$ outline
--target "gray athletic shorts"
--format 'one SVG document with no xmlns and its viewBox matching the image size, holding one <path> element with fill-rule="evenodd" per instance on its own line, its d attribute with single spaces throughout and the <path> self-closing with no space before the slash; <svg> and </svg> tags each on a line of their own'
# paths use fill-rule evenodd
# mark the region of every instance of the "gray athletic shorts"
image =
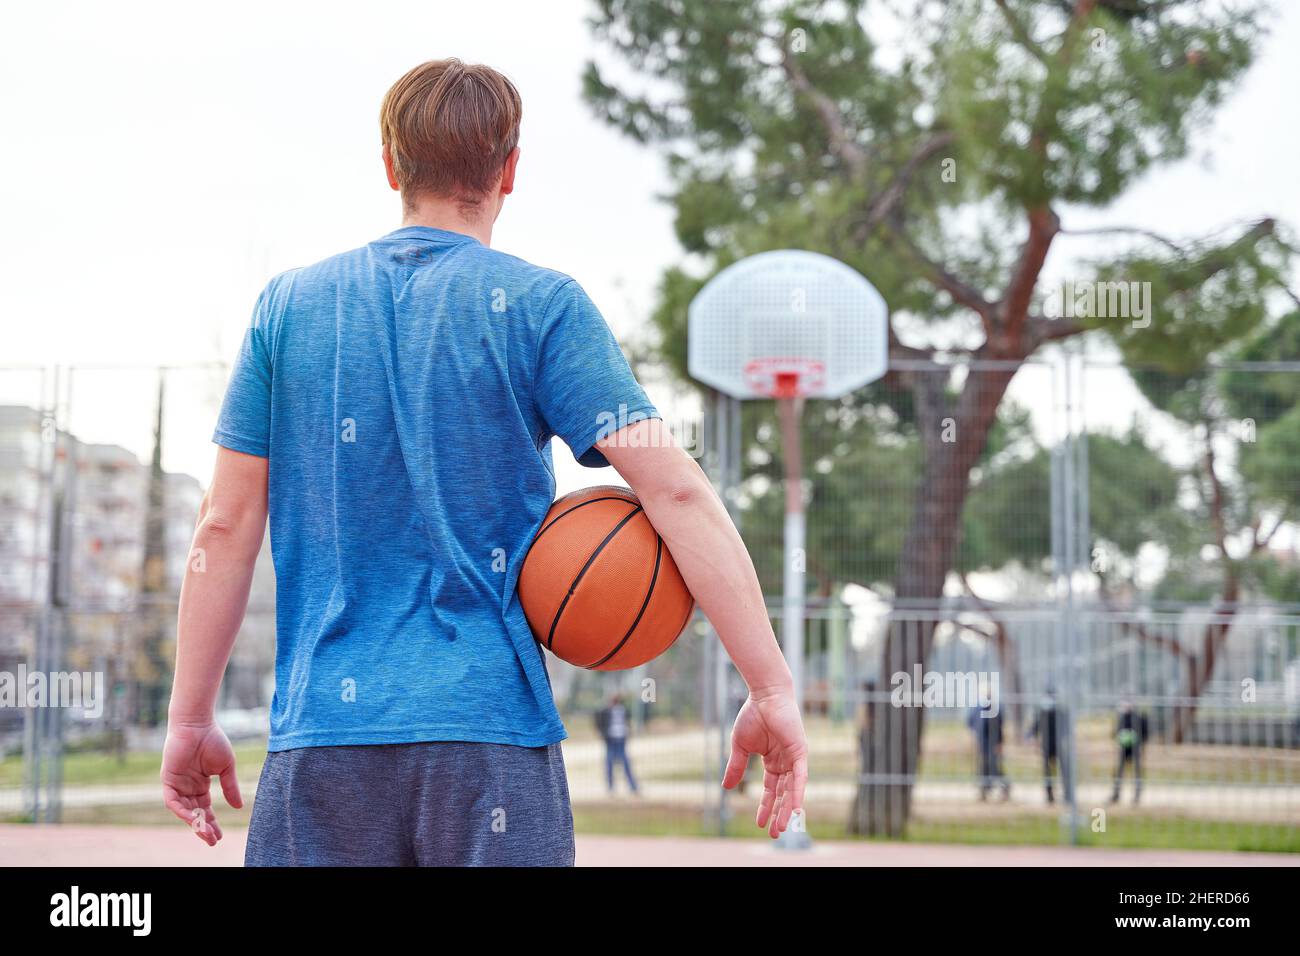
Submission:
<svg viewBox="0 0 1300 956">
<path fill-rule="evenodd" d="M 269 753 L 255 795 L 246 849 L 245 866 L 571 866 L 574 862 L 573 823 L 561 745 L 532 748 L 488 743 L 434 742 L 409 744 L 313 747 Z"/>
</svg>

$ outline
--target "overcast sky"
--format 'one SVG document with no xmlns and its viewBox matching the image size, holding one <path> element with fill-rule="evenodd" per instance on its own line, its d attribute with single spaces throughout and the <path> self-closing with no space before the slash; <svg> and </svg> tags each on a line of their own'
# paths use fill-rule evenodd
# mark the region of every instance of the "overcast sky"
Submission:
<svg viewBox="0 0 1300 956">
<path fill-rule="evenodd" d="M 387 188 L 379 158 L 378 107 L 384 91 L 407 68 L 426 59 L 450 55 L 491 64 L 512 76 L 525 101 L 519 183 L 498 224 L 494 246 L 573 275 L 587 288 L 622 338 L 639 335 L 660 270 L 681 258 L 672 235 L 670 213 L 655 197 L 665 186 L 661 160 L 595 121 L 578 96 L 580 71 L 593 50 L 585 0 L 449 3 L 425 2 L 187 4 L 58 2 L 10 6 L 0 41 L 0 118 L 6 147 L 0 154 L 0 312 L 5 326 L 0 364 L 177 364 L 231 359 L 258 292 L 270 275 L 363 244 L 400 224 L 399 199 Z M 1066 212 L 1066 224 L 1157 223 L 1167 234 L 1190 234 L 1266 213 L 1300 224 L 1300 131 L 1295 103 L 1300 81 L 1300 10 L 1291 2 L 1251 75 L 1197 146 L 1194 159 L 1158 173 L 1103 218 Z M 148 376 L 86 372 L 75 399 L 73 425 L 90 439 L 118 441 L 146 454 Z M 195 377 L 175 399 L 168 464 L 207 477 L 213 396 L 221 385 Z M 0 401 L 20 400 L 34 380 L 0 372 Z M 1053 270 L 1068 268 L 1065 255 L 1054 255 Z M 1070 240 L 1069 251 L 1087 251 L 1084 240 Z"/>
</svg>

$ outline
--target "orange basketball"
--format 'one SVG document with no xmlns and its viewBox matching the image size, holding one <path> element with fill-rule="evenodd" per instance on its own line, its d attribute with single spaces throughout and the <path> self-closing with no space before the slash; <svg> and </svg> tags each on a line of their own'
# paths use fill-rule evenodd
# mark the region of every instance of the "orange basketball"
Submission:
<svg viewBox="0 0 1300 956">
<path fill-rule="evenodd" d="M 627 488 L 600 485 L 567 495 L 554 502 L 535 538 L 521 571 L 518 586 L 521 603 L 536 639 L 563 660 L 580 667 L 599 670 L 625 670 L 652 660 L 673 644 L 688 622 L 695 603 L 664 543 L 647 518 L 636 496 Z"/>
</svg>

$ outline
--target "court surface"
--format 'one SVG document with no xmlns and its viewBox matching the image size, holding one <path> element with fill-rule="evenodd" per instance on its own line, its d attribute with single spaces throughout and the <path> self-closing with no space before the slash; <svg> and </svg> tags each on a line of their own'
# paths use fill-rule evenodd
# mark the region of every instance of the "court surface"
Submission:
<svg viewBox="0 0 1300 956">
<path fill-rule="evenodd" d="M 780 852 L 762 840 L 733 840 L 579 835 L 577 840 L 578 866 L 734 866 L 757 867 L 790 866 L 1102 866 L 1300 866 L 1299 856 L 1283 854 L 1047 847 L 1018 847 L 893 843 L 822 842 L 807 852 Z M 81 826 L 40 826 L 0 824 L 0 866 L 241 866 L 246 830 L 232 829 L 215 849 L 207 847 L 181 827 Z"/>
</svg>

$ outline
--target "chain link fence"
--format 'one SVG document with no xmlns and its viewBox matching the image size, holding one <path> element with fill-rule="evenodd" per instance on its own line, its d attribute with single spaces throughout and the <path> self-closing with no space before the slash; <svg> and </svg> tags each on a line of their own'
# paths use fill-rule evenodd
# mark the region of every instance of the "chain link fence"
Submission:
<svg viewBox="0 0 1300 956">
<path fill-rule="evenodd" d="M 805 707 L 812 750 L 807 819 L 814 838 L 882 835 L 941 841 L 1300 850 L 1300 644 L 1294 504 L 1300 500 L 1291 439 L 1300 368 L 1277 363 L 1218 367 L 1183 379 L 1070 357 L 1029 365 L 896 363 L 884 380 L 842 401 L 808 401 L 803 410 L 808 521 Z M 0 370 L 0 668 L 102 673 L 106 690 L 102 712 L 0 706 L 0 818 L 103 822 L 166 822 L 156 789 L 177 590 L 212 453 L 207 439 L 225 377 L 219 365 L 179 369 Z M 669 653 L 637 670 L 608 676 L 549 662 L 569 737 L 565 749 L 576 823 L 582 832 L 749 834 L 762 774 L 755 761 L 740 795 L 718 787 L 743 686 L 700 615 Z M 753 554 L 776 622 L 783 568 L 780 443 L 772 404 L 708 398 L 691 432 Z M 274 653 L 274 574 L 264 548 L 248 616 L 222 690 L 221 719 L 237 745 L 241 779 L 252 789 L 264 752 Z M 617 693 L 629 708 L 634 796 L 624 766 L 609 767 L 593 715 Z M 939 589 L 927 595 L 899 584 L 914 541 L 943 563 Z M 981 403 L 996 407 L 967 468 L 950 464 Z M 917 530 L 934 513 L 958 515 L 954 523 Z M 683 391 L 675 418 L 695 407 Z"/>
</svg>

